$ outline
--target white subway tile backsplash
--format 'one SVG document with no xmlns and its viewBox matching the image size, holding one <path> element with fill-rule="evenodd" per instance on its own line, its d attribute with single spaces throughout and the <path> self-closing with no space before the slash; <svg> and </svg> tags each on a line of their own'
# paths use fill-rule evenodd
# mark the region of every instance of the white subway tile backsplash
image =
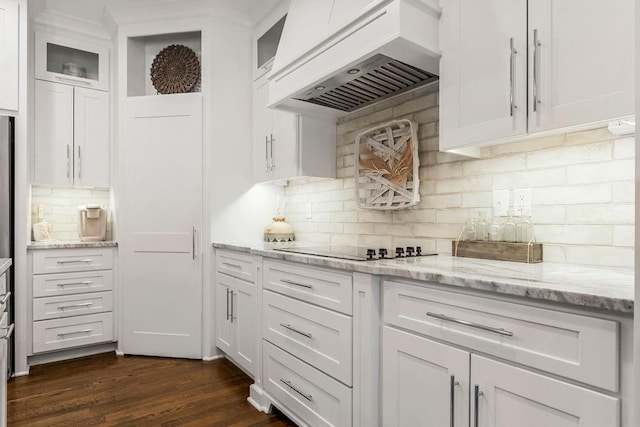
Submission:
<svg viewBox="0 0 640 427">
<path fill-rule="evenodd" d="M 294 182 L 284 189 L 288 198 L 287 217 L 296 230 L 298 240 L 307 240 L 311 242 L 369 246 L 404 246 L 421 244 L 423 250 L 450 253 L 452 239 L 457 238 L 466 219 L 481 210 L 490 216 L 493 189 L 532 188 L 532 216 L 538 241 L 544 243 L 544 261 L 552 262 L 632 267 L 635 186 L 634 173 L 635 139 L 631 137 L 615 137 L 606 128 L 556 135 L 482 148 L 482 159 L 473 159 L 450 153 L 439 152 L 438 85 L 432 85 L 385 101 L 339 119 L 337 145 L 338 180 Z M 360 210 L 355 199 L 354 156 L 356 135 L 363 130 L 393 118 L 407 117 L 418 123 L 421 203 L 411 208 L 395 211 Z M 307 202 L 313 203 L 313 218 L 306 219 L 304 214 Z M 308 223 L 317 223 L 316 232 L 312 227 Z"/>
</svg>

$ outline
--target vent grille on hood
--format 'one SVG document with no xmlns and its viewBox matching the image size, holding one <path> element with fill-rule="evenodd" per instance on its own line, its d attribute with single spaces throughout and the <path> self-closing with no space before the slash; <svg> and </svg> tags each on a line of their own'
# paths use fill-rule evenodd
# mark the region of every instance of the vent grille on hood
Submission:
<svg viewBox="0 0 640 427">
<path fill-rule="evenodd" d="M 295 96 L 296 99 L 347 112 L 353 111 L 384 99 L 438 80 L 438 76 L 378 53 L 378 55 L 350 68 L 349 70 L 339 74 L 324 82 L 318 84 L 313 88 Z"/>
</svg>

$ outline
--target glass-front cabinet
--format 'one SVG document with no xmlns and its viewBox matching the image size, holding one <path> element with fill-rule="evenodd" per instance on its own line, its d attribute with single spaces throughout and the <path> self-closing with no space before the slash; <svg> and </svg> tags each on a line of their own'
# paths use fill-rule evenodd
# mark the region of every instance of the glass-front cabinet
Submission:
<svg viewBox="0 0 640 427">
<path fill-rule="evenodd" d="M 87 44 L 68 38 L 46 33 L 37 33 L 36 38 L 35 73 L 37 79 L 45 80 L 107 91 L 109 90 L 109 46 L 97 44 Z"/>
</svg>

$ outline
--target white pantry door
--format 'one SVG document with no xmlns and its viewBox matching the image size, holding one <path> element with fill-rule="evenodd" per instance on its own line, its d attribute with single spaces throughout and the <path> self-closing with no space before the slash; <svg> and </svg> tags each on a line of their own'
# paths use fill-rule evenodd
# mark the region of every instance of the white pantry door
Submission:
<svg viewBox="0 0 640 427">
<path fill-rule="evenodd" d="M 200 248 L 203 204 L 202 159 L 202 97 L 198 94 L 128 97 L 125 102 L 125 131 L 121 156 L 124 166 L 122 219 L 123 231 L 121 250 L 123 254 L 123 332 L 121 349 L 128 354 L 191 358 L 202 358 L 202 306 L 203 280 Z"/>
</svg>

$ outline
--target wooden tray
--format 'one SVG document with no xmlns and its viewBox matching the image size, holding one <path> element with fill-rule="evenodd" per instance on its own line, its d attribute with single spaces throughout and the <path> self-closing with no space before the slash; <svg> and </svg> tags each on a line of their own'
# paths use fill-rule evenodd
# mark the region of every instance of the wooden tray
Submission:
<svg viewBox="0 0 640 427">
<path fill-rule="evenodd" d="M 460 257 L 468 257 L 484 259 L 531 263 L 538 263 L 543 261 L 543 245 L 540 243 L 518 243 L 496 242 L 474 241 L 458 241 L 454 240 L 452 243 L 452 255 Z"/>
</svg>

